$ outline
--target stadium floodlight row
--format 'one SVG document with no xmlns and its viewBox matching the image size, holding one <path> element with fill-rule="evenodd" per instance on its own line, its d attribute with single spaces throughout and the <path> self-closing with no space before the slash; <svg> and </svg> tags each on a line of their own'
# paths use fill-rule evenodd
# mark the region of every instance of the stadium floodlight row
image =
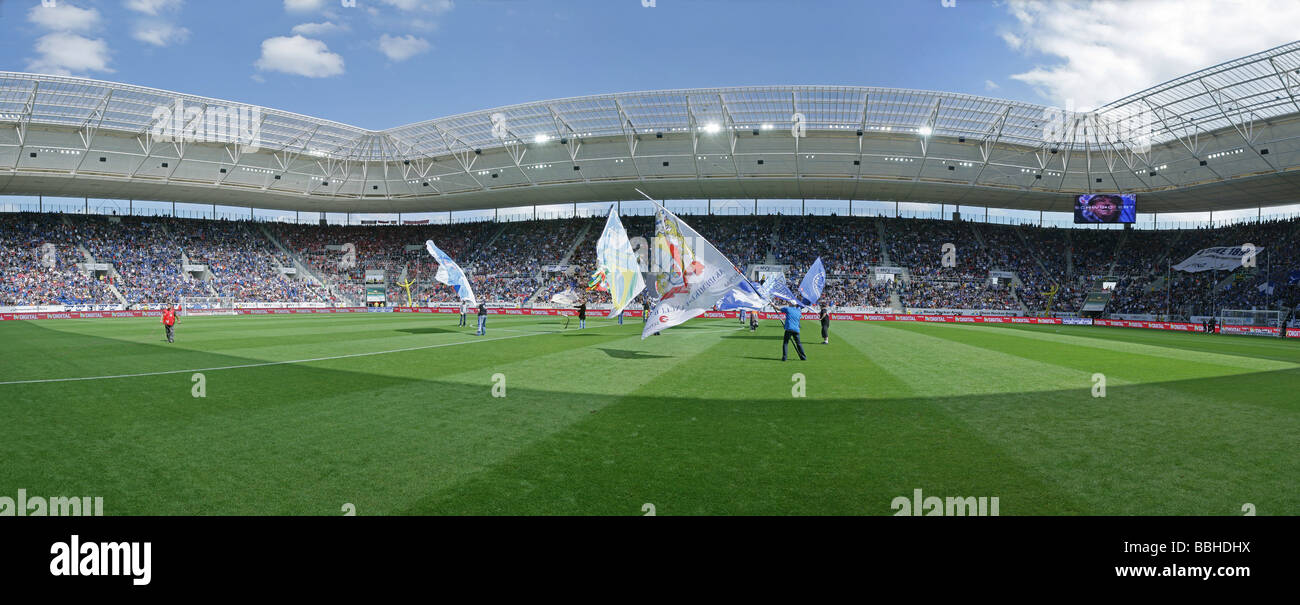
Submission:
<svg viewBox="0 0 1300 605">
<path fill-rule="evenodd" d="M 501 107 L 375 131 L 268 108 L 83 78 L 0 72 L 0 194 L 191 202 L 315 212 L 426 212 L 573 202 L 641 199 L 633 189 L 649 187 L 661 199 L 829 199 L 913 201 L 1049 211 L 1069 211 L 1071 193 L 1138 193 L 1144 212 L 1210 211 L 1294 203 L 1300 194 L 1300 41 L 1198 71 L 1086 112 L 964 94 L 853 86 L 774 86 L 652 91 L 578 97 Z"/>
</svg>

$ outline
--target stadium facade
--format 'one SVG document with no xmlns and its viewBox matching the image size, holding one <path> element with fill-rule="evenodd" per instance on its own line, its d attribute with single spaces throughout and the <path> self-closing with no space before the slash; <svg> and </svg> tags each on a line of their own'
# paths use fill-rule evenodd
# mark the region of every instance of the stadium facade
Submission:
<svg viewBox="0 0 1300 605">
<path fill-rule="evenodd" d="M 1075 193 L 1135 193 L 1144 213 L 1217 211 L 1297 203 L 1300 193 L 1300 41 L 1200 70 L 1086 112 L 972 95 L 891 88 L 836 86 L 778 86 L 653 91 L 589 96 L 512 105 L 375 131 L 269 108 L 90 79 L 0 72 L 0 195 L 32 195 L 182 202 L 297 211 L 371 213 L 456 211 L 542 204 L 640 199 L 638 187 L 662 199 L 819 199 L 921 202 L 1056 212 L 1069 210 Z"/>
</svg>

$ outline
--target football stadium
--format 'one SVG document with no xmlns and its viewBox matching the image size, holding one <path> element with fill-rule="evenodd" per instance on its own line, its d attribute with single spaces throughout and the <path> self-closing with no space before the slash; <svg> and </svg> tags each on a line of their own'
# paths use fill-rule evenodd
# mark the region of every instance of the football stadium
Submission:
<svg viewBox="0 0 1300 605">
<path fill-rule="evenodd" d="M 0 516 L 469 515 L 1266 516 L 1300 514 L 1300 321 L 1300 41 L 1209 61 L 1080 110 L 1027 94 L 891 87 L 895 79 L 846 73 L 836 85 L 735 85 L 715 64 L 717 87 L 620 86 L 622 76 L 596 88 L 628 91 L 540 95 L 518 86 L 511 99 L 377 129 L 349 125 L 343 112 L 313 117 L 306 89 L 276 106 L 242 102 L 240 92 L 189 94 L 90 69 L 32 71 L 15 57 L 0 77 Z M 369 101 L 378 121 L 409 106 L 392 71 Z M 39 26 L 43 7 L 6 3 L 7 18 Z M 670 2 L 628 3 L 626 10 L 671 12 Z M 473 78 L 454 84 L 472 97 Z"/>
</svg>

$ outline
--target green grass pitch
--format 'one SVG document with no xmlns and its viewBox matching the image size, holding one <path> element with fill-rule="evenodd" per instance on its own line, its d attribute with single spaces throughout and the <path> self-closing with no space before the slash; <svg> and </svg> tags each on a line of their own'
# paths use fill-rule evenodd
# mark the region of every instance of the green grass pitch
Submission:
<svg viewBox="0 0 1300 605">
<path fill-rule="evenodd" d="M 490 317 L 487 337 L 477 337 L 448 314 L 184 318 L 175 345 L 165 343 L 157 319 L 27 321 L 0 323 L 0 496 L 103 496 L 105 514 L 337 514 L 350 502 L 359 514 L 639 514 L 648 502 L 660 514 L 893 514 L 891 499 L 922 489 L 925 495 L 999 497 L 1001 515 L 1112 514 L 1239 515 L 1247 502 L 1261 515 L 1300 514 L 1300 342 L 1110 328 L 835 322 L 830 346 L 820 345 L 816 322 L 803 322 L 809 360 L 780 363 L 780 324 L 766 320 L 754 334 L 730 320 L 696 320 L 641 341 L 639 321 L 589 320 L 587 330 L 563 329 L 557 319 Z M 806 398 L 793 397 L 794 373 L 805 375 Z M 1093 397 L 1095 373 L 1106 376 L 1106 397 Z M 194 373 L 202 373 L 206 397 L 194 398 Z M 17 383 L 23 381 L 105 376 L 113 378 Z"/>
</svg>

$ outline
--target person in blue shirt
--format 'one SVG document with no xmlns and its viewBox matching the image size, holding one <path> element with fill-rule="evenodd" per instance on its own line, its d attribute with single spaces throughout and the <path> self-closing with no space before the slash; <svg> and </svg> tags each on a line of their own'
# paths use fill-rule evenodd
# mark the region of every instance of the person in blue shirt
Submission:
<svg viewBox="0 0 1300 605">
<path fill-rule="evenodd" d="M 799 307 L 791 305 L 782 308 L 781 311 L 784 315 L 783 323 L 785 328 L 782 349 L 782 361 L 787 361 L 787 355 L 789 342 L 793 339 L 796 350 L 801 360 L 806 360 L 806 356 L 802 347 L 800 339 L 800 330 L 801 310 Z"/>
</svg>

